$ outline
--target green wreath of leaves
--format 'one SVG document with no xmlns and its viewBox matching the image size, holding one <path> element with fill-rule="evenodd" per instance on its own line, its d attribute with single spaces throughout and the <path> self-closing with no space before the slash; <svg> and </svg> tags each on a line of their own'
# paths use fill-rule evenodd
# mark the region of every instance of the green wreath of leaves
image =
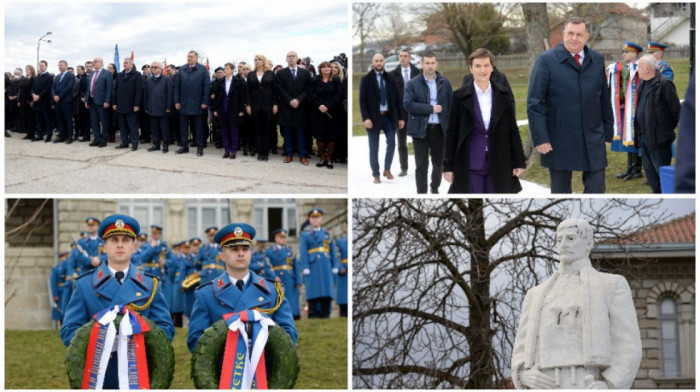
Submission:
<svg viewBox="0 0 700 392">
<path fill-rule="evenodd" d="M 206 329 L 200 338 L 194 350 L 191 362 L 191 376 L 197 389 L 218 389 L 220 375 L 219 360 L 223 356 L 228 329 L 224 320 L 219 320 L 210 327 Z M 296 382 L 300 370 L 298 357 L 292 341 L 288 334 L 279 326 L 269 327 L 269 334 L 265 349 L 265 359 L 269 389 L 292 389 Z"/>
<path fill-rule="evenodd" d="M 148 363 L 150 389 L 169 389 L 174 376 L 174 350 L 169 339 L 163 330 L 148 318 L 141 316 L 149 326 L 150 330 L 144 334 Z M 91 330 L 96 320 L 91 320 L 76 331 L 69 347 L 65 359 L 66 370 L 68 375 L 71 388 L 76 389 L 82 389 L 82 380 Z M 117 330 L 123 315 L 118 315 L 114 322 Z"/>
</svg>

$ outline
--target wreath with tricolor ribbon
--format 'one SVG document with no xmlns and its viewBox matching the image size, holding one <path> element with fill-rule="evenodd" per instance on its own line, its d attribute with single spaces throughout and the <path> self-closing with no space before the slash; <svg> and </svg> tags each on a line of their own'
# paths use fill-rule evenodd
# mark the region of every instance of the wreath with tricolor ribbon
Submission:
<svg viewBox="0 0 700 392">
<path fill-rule="evenodd" d="M 293 342 L 286 332 L 263 313 L 256 310 L 248 310 L 224 315 L 224 319 L 218 321 L 204 331 L 194 350 L 191 363 L 191 374 L 196 388 L 201 389 L 292 389 L 296 381 L 300 369 L 297 355 Z"/>
<path fill-rule="evenodd" d="M 94 318 L 77 330 L 66 353 L 65 362 L 71 388 L 76 389 L 102 389 L 106 369 L 115 339 L 117 337 L 118 370 L 120 389 L 169 389 L 174 375 L 174 351 L 166 334 L 151 320 L 141 316 L 135 311 L 125 306 L 115 306 L 97 313 Z"/>
</svg>

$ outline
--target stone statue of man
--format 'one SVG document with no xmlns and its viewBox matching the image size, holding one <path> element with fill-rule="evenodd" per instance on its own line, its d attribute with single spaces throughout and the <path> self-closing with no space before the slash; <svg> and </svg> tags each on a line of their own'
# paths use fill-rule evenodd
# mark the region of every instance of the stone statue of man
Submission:
<svg viewBox="0 0 700 392">
<path fill-rule="evenodd" d="M 511 364 L 512 378 L 517 389 L 630 389 L 641 362 L 641 342 L 636 313 L 629 286 L 625 278 L 619 275 L 598 272 L 593 268 L 588 257 L 593 245 L 593 229 L 585 220 L 569 219 L 558 224 L 556 235 L 556 249 L 559 255 L 560 267 L 547 281 L 529 290 L 524 299 L 519 327 L 516 335 Z"/>
</svg>

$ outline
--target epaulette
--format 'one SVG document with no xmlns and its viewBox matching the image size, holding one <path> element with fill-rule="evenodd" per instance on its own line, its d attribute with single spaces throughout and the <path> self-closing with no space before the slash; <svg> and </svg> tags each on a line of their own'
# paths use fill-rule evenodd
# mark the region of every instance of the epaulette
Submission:
<svg viewBox="0 0 700 392">
<path fill-rule="evenodd" d="M 85 272 L 77 277 L 75 280 L 78 280 L 88 275 L 91 275 L 96 269 L 97 268 L 93 268 L 86 272 Z"/>
<path fill-rule="evenodd" d="M 195 289 L 198 290 L 206 286 L 211 285 L 213 281 L 210 281 L 204 284 L 201 284 Z"/>
</svg>

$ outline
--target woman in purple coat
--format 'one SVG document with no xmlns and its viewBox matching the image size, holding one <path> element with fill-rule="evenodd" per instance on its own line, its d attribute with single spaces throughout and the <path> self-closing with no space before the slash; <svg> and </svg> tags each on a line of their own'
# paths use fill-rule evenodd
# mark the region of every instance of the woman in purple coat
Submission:
<svg viewBox="0 0 700 392">
<path fill-rule="evenodd" d="M 517 193 L 522 189 L 518 177 L 525 170 L 525 159 L 521 140 L 515 118 L 515 107 L 510 98 L 511 92 L 507 89 L 490 81 L 494 60 L 493 54 L 486 49 L 478 48 L 468 58 L 470 70 L 474 77 L 474 82 L 465 85 L 454 93 L 449 115 L 449 120 L 444 142 L 443 173 L 445 180 L 452 184 L 448 193 Z"/>
</svg>

